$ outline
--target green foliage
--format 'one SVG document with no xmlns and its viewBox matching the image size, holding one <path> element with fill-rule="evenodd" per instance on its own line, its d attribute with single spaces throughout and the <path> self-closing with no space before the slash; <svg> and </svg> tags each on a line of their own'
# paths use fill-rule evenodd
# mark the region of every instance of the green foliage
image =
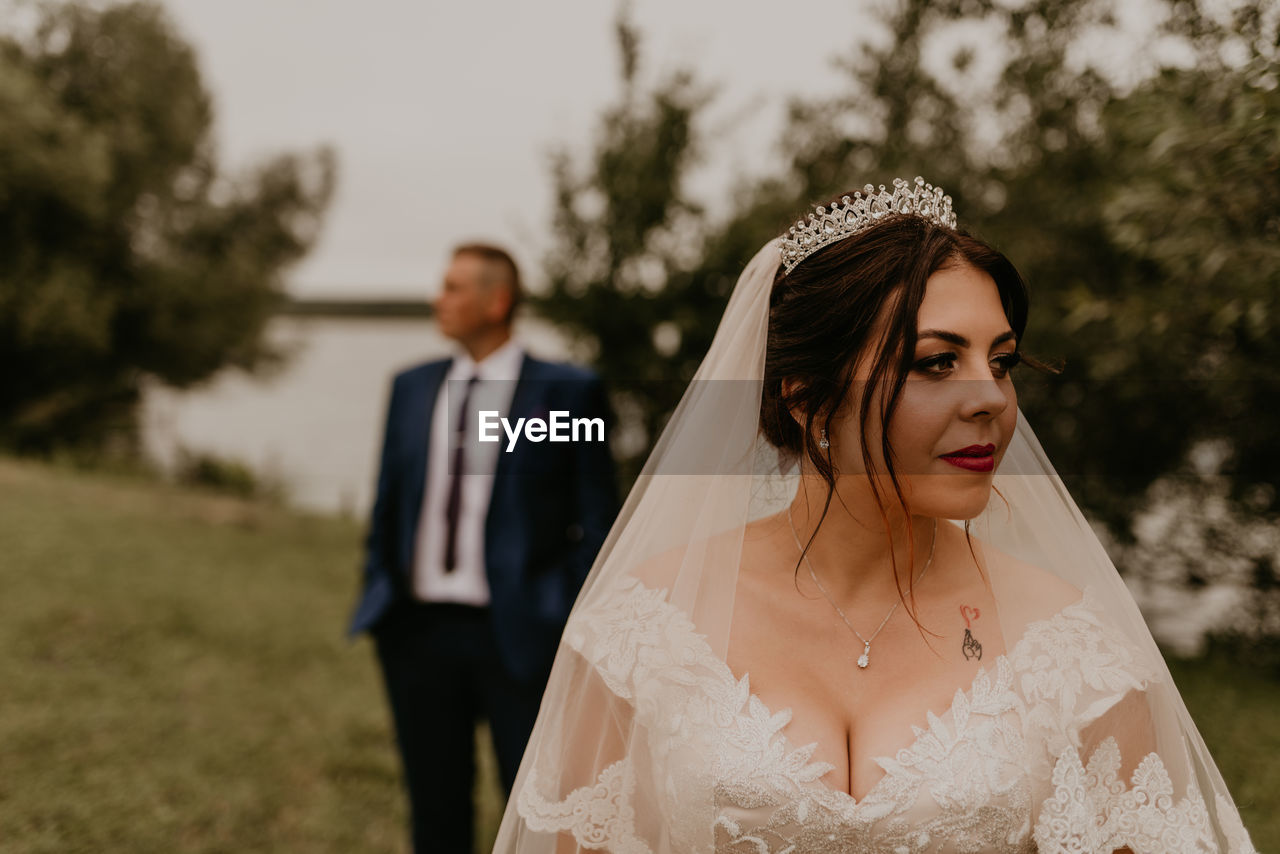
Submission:
<svg viewBox="0 0 1280 854">
<path fill-rule="evenodd" d="M 1186 435 L 1177 452 L 1184 456 L 1188 444 L 1216 439 L 1227 443 L 1227 465 L 1238 495 L 1258 496 L 1262 486 L 1271 496 L 1262 506 L 1275 510 L 1280 462 L 1274 439 L 1280 432 L 1280 412 L 1273 404 L 1280 389 L 1280 303 L 1280 87 L 1276 87 L 1275 65 L 1258 59 L 1245 68 L 1167 73 L 1111 107 L 1105 117 L 1113 132 L 1113 179 L 1128 174 L 1132 179 L 1106 196 L 1101 214 L 1112 245 L 1132 257 L 1143 274 L 1120 284 L 1103 332 L 1126 333 L 1137 343 L 1125 367 L 1129 372 L 1185 378 L 1178 410 L 1194 415 L 1181 423 Z"/>
<path fill-rule="evenodd" d="M 263 325 L 282 299 L 280 272 L 305 253 L 315 239 L 334 182 L 334 156 L 324 149 L 312 155 L 282 155 L 235 179 L 219 173 L 211 132 L 214 112 L 192 52 L 155 3 L 137 2 L 105 7 L 74 3 L 41 6 L 39 24 L 31 34 L 0 36 L 0 243 L 0 356 L 7 368 L 0 386 L 0 444 L 25 451 L 98 444 L 113 436 L 131 437 L 140 382 L 148 376 L 176 386 L 190 386 L 228 365 L 250 369 L 273 360 L 262 339 Z"/>
</svg>

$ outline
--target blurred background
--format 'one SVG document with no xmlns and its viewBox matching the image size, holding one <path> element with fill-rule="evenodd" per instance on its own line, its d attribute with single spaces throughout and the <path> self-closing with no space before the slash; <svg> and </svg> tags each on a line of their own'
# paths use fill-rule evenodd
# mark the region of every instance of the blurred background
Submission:
<svg viewBox="0 0 1280 854">
<path fill-rule="evenodd" d="M 708 345 L 737 273 L 758 247 L 809 206 L 865 184 L 921 174 L 950 191 L 964 226 L 1002 247 L 1029 280 L 1033 310 L 1024 349 L 1064 370 L 1018 376 L 1022 407 L 1136 594 L 1261 851 L 1280 845 L 1280 224 L 1280 5 L 1261 0 L 815 0 L 790 10 L 768 3 L 556 0 L 539 4 L 201 0 L 132 3 L 0 1 L 0 685 L 0 849 L 7 851 L 404 851 L 404 817 L 387 716 L 369 650 L 341 638 L 355 583 L 388 382 L 395 369 L 447 352 L 427 305 L 454 244 L 479 237 L 512 246 L 534 294 L 517 330 L 535 354 L 590 362 L 613 387 L 619 461 L 628 483 Z M 491 770 L 482 777 L 481 839 L 491 839 L 501 807 Z"/>
</svg>

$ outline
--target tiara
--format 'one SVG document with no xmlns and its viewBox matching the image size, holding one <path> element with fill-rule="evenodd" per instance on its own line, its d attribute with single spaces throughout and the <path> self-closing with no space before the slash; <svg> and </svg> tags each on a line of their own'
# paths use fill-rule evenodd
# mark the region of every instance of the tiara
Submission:
<svg viewBox="0 0 1280 854">
<path fill-rule="evenodd" d="M 798 221 L 781 240 L 780 250 L 783 266 L 788 274 L 805 258 L 825 246 L 866 230 L 886 216 L 894 214 L 913 215 L 954 231 L 956 227 L 956 216 L 952 209 L 952 198 L 917 176 L 912 188 L 905 179 L 894 178 L 892 194 L 881 184 L 878 193 L 870 183 L 851 197 L 845 196 L 828 210 L 821 205 L 808 215 L 808 222 Z"/>
</svg>

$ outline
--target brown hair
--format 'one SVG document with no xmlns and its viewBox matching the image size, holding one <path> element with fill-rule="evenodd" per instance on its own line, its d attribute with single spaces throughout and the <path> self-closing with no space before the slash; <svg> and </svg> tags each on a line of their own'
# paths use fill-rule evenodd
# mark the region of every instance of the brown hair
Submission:
<svg viewBox="0 0 1280 854">
<path fill-rule="evenodd" d="M 821 448 L 815 438 L 815 424 L 827 430 L 847 400 L 857 359 L 865 355 L 871 368 L 857 413 L 862 457 L 868 474 L 877 471 L 865 428 L 875 416 L 883 426 L 891 421 L 911 366 L 916 340 L 918 313 L 930 275 L 950 265 L 969 265 L 992 276 L 1005 314 L 1021 345 L 1030 303 L 1024 281 L 1010 261 L 990 245 L 964 232 L 943 228 L 919 217 L 891 215 L 862 233 L 828 245 L 803 260 L 788 274 L 780 267 L 771 294 L 761 410 L 761 426 L 766 439 L 791 459 L 805 455 L 829 486 L 818 526 L 827 515 L 836 485 L 830 450 Z M 895 468 L 887 430 L 881 430 L 881 456 L 899 506 L 906 512 L 910 532 L 910 514 Z M 883 509 L 887 504 L 875 477 L 870 482 Z M 877 339 L 877 320 L 887 316 L 883 337 Z M 895 559 L 893 569 L 901 596 L 902 590 Z M 888 516 L 882 511 L 886 532 L 890 534 Z M 803 413 L 801 425 L 791 413 Z M 871 412 L 875 401 L 880 401 L 879 412 Z"/>
<path fill-rule="evenodd" d="M 468 255 L 478 257 L 500 271 L 499 276 L 506 281 L 511 293 L 511 303 L 505 321 L 510 323 L 518 306 L 524 297 L 519 270 L 511 254 L 498 246 L 481 242 L 472 242 L 458 245 L 453 249 L 453 257 Z M 485 284 L 492 284 L 494 277 L 485 275 Z"/>
</svg>

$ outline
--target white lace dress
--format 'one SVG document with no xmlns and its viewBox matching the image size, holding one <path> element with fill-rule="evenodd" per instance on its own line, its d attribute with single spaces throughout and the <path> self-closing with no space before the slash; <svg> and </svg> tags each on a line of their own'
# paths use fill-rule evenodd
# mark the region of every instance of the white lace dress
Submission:
<svg viewBox="0 0 1280 854">
<path fill-rule="evenodd" d="M 832 766 L 811 761 L 816 745 L 793 745 L 784 733 L 791 711 L 768 709 L 711 649 L 684 613 L 667 602 L 665 593 L 630 579 L 597 605 L 574 615 L 564 638 L 613 694 L 629 703 L 647 744 L 643 766 L 630 758 L 602 767 L 593 783 L 563 794 L 551 781 L 539 780 L 536 756 L 520 791 L 516 810 L 531 830 L 571 834 L 581 848 L 640 854 L 652 851 L 651 836 L 637 832 L 637 810 L 661 810 L 665 848 L 670 850 L 786 854 L 876 852 L 1101 852 L 1127 847 L 1136 853 L 1254 851 L 1231 803 L 1207 805 L 1193 786 L 1177 792 L 1162 758 L 1154 752 L 1142 759 L 1128 780 L 1120 780 L 1121 750 L 1115 738 L 1100 736 L 1090 728 L 1127 696 L 1149 689 L 1156 672 L 1098 619 L 1090 593 L 1050 618 L 1032 623 L 1014 646 L 983 669 L 942 715 L 927 714 L 927 728 L 915 728 L 914 741 L 892 757 L 876 759 L 886 775 L 859 801 L 821 781 Z M 662 804 L 635 803 L 638 776 Z M 1213 832 L 1212 809 L 1225 838 Z"/>
</svg>

